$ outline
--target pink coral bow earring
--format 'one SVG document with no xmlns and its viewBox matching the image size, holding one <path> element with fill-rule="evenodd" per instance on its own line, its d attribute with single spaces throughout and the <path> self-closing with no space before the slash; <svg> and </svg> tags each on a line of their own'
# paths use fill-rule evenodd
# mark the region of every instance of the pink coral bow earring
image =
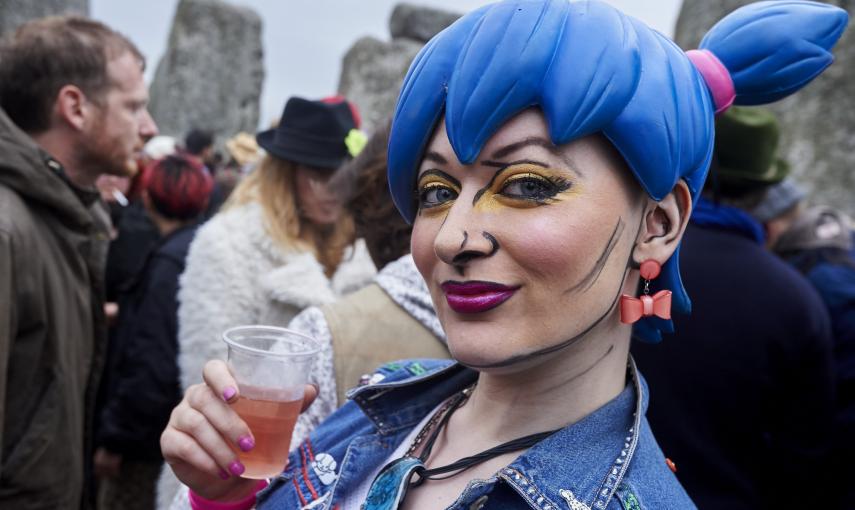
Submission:
<svg viewBox="0 0 855 510">
<path fill-rule="evenodd" d="M 672 292 L 668 290 L 662 290 L 650 297 L 649 285 L 651 280 L 656 278 L 660 274 L 661 266 L 658 262 L 652 259 L 647 259 L 640 266 L 640 274 L 645 281 L 643 295 L 637 298 L 625 294 L 620 297 L 620 322 L 627 324 L 633 324 L 643 317 L 656 316 L 666 320 L 671 318 L 671 306 Z"/>
</svg>

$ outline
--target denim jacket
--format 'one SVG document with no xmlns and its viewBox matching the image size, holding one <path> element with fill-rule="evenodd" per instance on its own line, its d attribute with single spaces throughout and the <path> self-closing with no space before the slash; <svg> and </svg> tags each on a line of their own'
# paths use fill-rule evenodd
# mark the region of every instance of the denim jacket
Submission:
<svg viewBox="0 0 855 510">
<path fill-rule="evenodd" d="M 632 382 L 614 399 L 578 422 L 566 427 L 527 450 L 488 480 L 472 480 L 450 509 L 625 510 L 668 509 L 691 509 L 695 507 L 669 468 L 645 417 L 647 402 L 647 386 L 631 362 Z M 448 397 L 472 384 L 478 378 L 476 372 L 448 360 L 409 360 L 385 365 L 371 378 L 374 383 L 349 391 L 350 401 L 328 418 L 299 447 L 292 450 L 286 470 L 258 495 L 258 509 L 335 509 L 346 494 L 352 491 L 381 464 L 423 418 Z"/>
</svg>

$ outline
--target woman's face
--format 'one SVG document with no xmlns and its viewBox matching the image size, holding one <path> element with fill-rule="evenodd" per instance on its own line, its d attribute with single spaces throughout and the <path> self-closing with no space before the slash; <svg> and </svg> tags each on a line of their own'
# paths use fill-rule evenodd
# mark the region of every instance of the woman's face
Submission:
<svg viewBox="0 0 855 510">
<path fill-rule="evenodd" d="M 333 172 L 317 169 L 313 169 L 303 165 L 298 165 L 296 172 L 296 183 L 298 204 L 302 217 L 318 225 L 327 225 L 335 223 L 339 219 L 342 209 L 341 201 L 329 188 L 327 184 Z"/>
<path fill-rule="evenodd" d="M 417 266 L 427 282 L 454 357 L 466 365 L 483 368 L 508 366 L 567 345 L 595 328 L 620 328 L 615 305 L 621 293 L 634 287 L 625 281 L 631 254 L 640 226 L 645 199 L 619 155 L 605 139 L 595 135 L 556 148 L 550 141 L 541 111 L 530 108 L 509 121 L 486 143 L 474 165 L 460 165 L 448 141 L 444 124 L 440 124 L 427 148 L 419 172 L 417 184 L 419 211 L 413 228 L 412 251 Z"/>
</svg>

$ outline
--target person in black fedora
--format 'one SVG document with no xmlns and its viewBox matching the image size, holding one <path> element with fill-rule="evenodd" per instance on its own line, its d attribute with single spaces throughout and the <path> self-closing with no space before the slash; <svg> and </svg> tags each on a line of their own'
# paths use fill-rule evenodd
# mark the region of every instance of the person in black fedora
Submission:
<svg viewBox="0 0 855 510">
<path fill-rule="evenodd" d="M 336 97 L 325 100 L 313 101 L 293 96 L 287 101 L 278 125 L 271 129 L 258 133 L 256 137 L 258 144 L 272 156 L 307 166 L 319 171 L 332 171 L 352 157 L 345 142 L 353 129 L 359 129 L 359 119 L 355 108 L 342 98 Z"/>
<path fill-rule="evenodd" d="M 350 216 L 342 212 L 341 200 L 327 187 L 327 182 L 341 164 L 353 157 L 362 144 L 358 113 L 350 103 L 339 97 L 313 101 L 295 97 L 288 100 L 279 123 L 275 128 L 257 134 L 256 141 L 267 153 L 235 189 L 217 214 L 200 228 L 190 248 L 179 292 L 179 365 L 183 388 L 198 382 L 204 362 L 213 357 L 225 358 L 225 344 L 218 338 L 226 328 L 241 324 L 267 324 L 284 326 L 305 307 L 323 305 L 370 282 L 376 271 L 363 241 L 354 242 L 354 226 Z M 164 502 L 174 494 L 174 478 L 170 472 L 163 476 L 159 489 L 159 501 Z M 315 404 L 320 407 L 337 404 L 333 392 Z"/>
</svg>

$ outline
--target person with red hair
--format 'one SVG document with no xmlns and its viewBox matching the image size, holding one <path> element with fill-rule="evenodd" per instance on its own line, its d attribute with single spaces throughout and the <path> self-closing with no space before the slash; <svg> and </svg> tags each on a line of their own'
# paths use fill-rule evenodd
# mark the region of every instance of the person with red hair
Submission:
<svg viewBox="0 0 855 510">
<path fill-rule="evenodd" d="M 177 362 L 178 342 L 177 338 L 178 280 L 184 269 L 186 256 L 200 217 L 206 209 L 213 186 L 213 179 L 199 161 L 183 155 L 171 155 L 155 162 L 145 170 L 141 180 L 142 200 L 147 213 L 161 234 L 161 239 L 149 254 L 139 276 L 121 292 L 117 330 L 109 349 L 107 370 L 102 388 L 102 400 L 97 425 L 95 467 L 101 481 L 99 508 L 153 508 L 156 481 L 163 461 L 158 448 L 160 434 L 168 421 L 171 410 L 181 399 Z"/>
</svg>

